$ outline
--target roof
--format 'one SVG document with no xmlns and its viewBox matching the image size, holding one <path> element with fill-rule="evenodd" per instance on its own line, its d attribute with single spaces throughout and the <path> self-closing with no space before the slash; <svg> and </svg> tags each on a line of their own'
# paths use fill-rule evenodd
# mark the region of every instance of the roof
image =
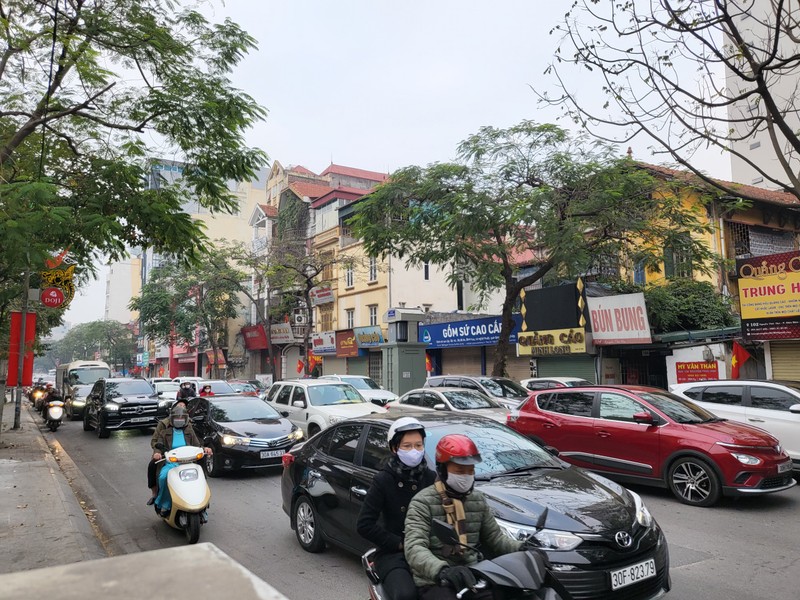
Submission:
<svg viewBox="0 0 800 600">
<path fill-rule="evenodd" d="M 371 191 L 369 190 L 344 186 L 332 189 L 329 192 L 315 200 L 312 205 L 315 208 L 322 206 L 335 199 L 340 198 L 345 200 L 354 201 L 368 194 Z"/>
<path fill-rule="evenodd" d="M 265 216 L 270 217 L 277 217 L 278 213 L 277 208 L 273 206 L 259 203 L 258 206 Z"/>
<path fill-rule="evenodd" d="M 315 199 L 328 193 L 334 189 L 330 186 L 319 184 L 303 182 L 293 182 L 287 187 L 300 198 L 307 197 L 313 199 Z"/>
<path fill-rule="evenodd" d="M 365 179 L 378 182 L 383 182 L 388 178 L 388 174 L 376 172 L 334 164 L 332 162 L 320 175 L 336 174 L 359 178 Z"/>
<path fill-rule="evenodd" d="M 292 165 L 285 171 L 304 174 L 311 175 L 316 175 L 315 173 L 301 165 Z"/>
</svg>

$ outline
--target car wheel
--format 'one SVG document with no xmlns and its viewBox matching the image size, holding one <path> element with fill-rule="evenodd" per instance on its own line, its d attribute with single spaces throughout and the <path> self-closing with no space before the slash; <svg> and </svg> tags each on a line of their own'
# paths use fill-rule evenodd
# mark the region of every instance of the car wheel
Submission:
<svg viewBox="0 0 800 600">
<path fill-rule="evenodd" d="M 308 435 L 309 437 L 313 437 L 315 435 L 320 432 L 320 427 L 313 423 L 308 425 Z"/>
<path fill-rule="evenodd" d="M 84 410 L 83 417 L 83 430 L 86 431 L 90 431 L 94 430 L 94 428 L 91 424 L 89 420 L 89 414 L 87 410 Z"/>
<path fill-rule="evenodd" d="M 700 507 L 706 507 L 715 504 L 721 496 L 721 486 L 719 478 L 710 464 L 701 459 L 693 457 L 685 457 L 677 460 L 671 465 L 668 474 L 668 484 L 673 494 L 683 503 Z"/>
<path fill-rule="evenodd" d="M 206 474 L 210 477 L 220 477 L 223 471 L 221 461 L 218 457 L 218 455 L 215 451 L 211 456 L 206 456 L 204 463 Z"/>
<path fill-rule="evenodd" d="M 65 413 L 67 420 L 71 421 L 74 420 L 74 415 L 72 409 L 72 405 L 71 403 L 68 399 L 65 403 Z"/>
<path fill-rule="evenodd" d="M 98 414 L 97 421 L 96 432 L 99 439 L 107 439 L 110 435 L 110 431 L 104 427 L 102 422 L 102 418 Z"/>
<path fill-rule="evenodd" d="M 325 543 L 320 530 L 315 509 L 307 497 L 303 496 L 296 501 L 294 510 L 295 524 L 295 531 L 297 539 L 303 549 L 311 553 L 317 553 L 322 551 L 325 547 Z"/>
</svg>

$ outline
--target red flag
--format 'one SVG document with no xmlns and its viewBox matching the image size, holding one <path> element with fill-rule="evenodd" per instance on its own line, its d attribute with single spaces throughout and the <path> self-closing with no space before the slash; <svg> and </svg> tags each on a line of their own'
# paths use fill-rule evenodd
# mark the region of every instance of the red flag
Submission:
<svg viewBox="0 0 800 600">
<path fill-rule="evenodd" d="M 426 364 L 426 371 L 428 372 L 432 372 L 433 368 L 431 358 L 426 352 L 425 356 Z"/>
<path fill-rule="evenodd" d="M 302 373 L 304 369 L 304 363 L 302 359 L 299 359 L 297 363 L 297 367 L 296 369 L 298 373 Z"/>
<path fill-rule="evenodd" d="M 733 344 L 733 352 L 731 362 L 731 379 L 739 379 L 739 374 L 741 366 L 752 357 L 738 342 L 734 341 Z"/>
</svg>

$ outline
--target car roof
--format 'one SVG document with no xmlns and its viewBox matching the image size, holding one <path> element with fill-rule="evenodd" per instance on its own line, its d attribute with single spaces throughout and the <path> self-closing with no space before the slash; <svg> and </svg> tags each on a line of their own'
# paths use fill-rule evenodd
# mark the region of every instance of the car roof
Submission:
<svg viewBox="0 0 800 600">
<path fill-rule="evenodd" d="M 350 417 L 344 422 L 349 423 L 359 422 L 364 423 L 378 423 L 389 426 L 396 420 L 403 417 L 413 417 L 422 423 L 426 429 L 450 425 L 480 425 L 484 423 L 499 424 L 496 420 L 470 413 L 466 414 L 457 412 L 402 410 L 383 413 L 374 413 L 360 417 Z"/>
<path fill-rule="evenodd" d="M 584 378 L 578 377 L 568 377 L 555 376 L 551 377 L 542 377 L 526 378 L 521 381 L 557 381 L 561 382 L 574 381 L 588 381 Z"/>
<path fill-rule="evenodd" d="M 350 385 L 345 382 L 337 380 L 306 379 L 285 379 L 274 383 L 273 385 L 284 383 L 288 383 L 312 386 L 319 385 Z"/>
<path fill-rule="evenodd" d="M 628 384 L 594 384 L 586 386 L 581 386 L 559 389 L 554 389 L 536 390 L 534 393 L 538 395 L 545 393 L 570 393 L 583 390 L 612 389 L 621 390 L 631 392 L 657 392 L 661 393 L 668 392 L 667 390 L 653 386 L 649 386 Z"/>
<path fill-rule="evenodd" d="M 238 394 L 223 394 L 211 396 L 198 396 L 193 399 L 200 399 L 215 403 L 219 402 L 223 402 L 227 400 L 244 400 L 251 401 L 264 402 L 257 397 L 253 396 L 248 396 L 236 393 Z"/>
<path fill-rule="evenodd" d="M 406 393 L 416 392 L 425 393 L 438 392 L 461 391 L 466 391 L 478 393 L 484 395 L 480 390 L 474 390 L 469 388 L 465 388 L 456 386 L 440 386 L 434 388 L 426 387 L 413 389 Z"/>
<path fill-rule="evenodd" d="M 108 378 L 102 378 L 99 380 L 105 381 L 124 382 L 139 381 L 143 381 L 148 382 L 144 378 L 126 377 L 110 377 Z"/>
</svg>

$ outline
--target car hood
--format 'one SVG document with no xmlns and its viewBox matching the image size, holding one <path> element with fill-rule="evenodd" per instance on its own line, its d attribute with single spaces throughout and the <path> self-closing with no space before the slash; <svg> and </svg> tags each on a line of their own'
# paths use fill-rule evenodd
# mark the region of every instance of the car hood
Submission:
<svg viewBox="0 0 800 600">
<path fill-rule="evenodd" d="M 774 446 L 778 444 L 778 440 L 763 430 L 746 424 L 730 421 L 717 421 L 713 422 L 685 425 L 683 427 L 692 431 L 703 435 L 714 441 L 719 441 L 744 445 L 749 446 Z"/>
<path fill-rule="evenodd" d="M 279 419 L 260 419 L 219 424 L 222 434 L 245 437 L 269 439 L 282 437 L 287 435 L 293 430 L 293 424 L 287 419 L 281 418 Z"/>
<path fill-rule="evenodd" d="M 110 399 L 110 401 L 117 404 L 136 403 L 141 404 L 154 403 L 158 404 L 160 397 L 153 395 L 127 395 Z"/>
<path fill-rule="evenodd" d="M 378 414 L 387 412 L 386 409 L 370 402 L 357 403 L 334 405 L 320 407 L 316 407 L 329 415 L 347 418 L 358 416 L 362 416 L 370 414 Z"/>
<path fill-rule="evenodd" d="M 387 390 L 376 390 L 372 389 L 368 390 L 363 390 L 359 389 L 358 391 L 362 397 L 368 400 L 378 399 L 379 400 L 392 401 L 397 399 L 399 397 L 397 395 Z"/>
<path fill-rule="evenodd" d="M 598 533 L 621 529 L 628 530 L 635 519 L 635 504 L 631 494 L 621 486 L 601 476 L 585 472 L 575 467 L 539 470 L 516 476 L 501 477 L 487 482 L 478 482 L 476 486 L 485 496 L 495 516 L 501 519 L 522 525 L 535 526 L 539 515 L 548 508 L 545 528 L 580 533 Z"/>
</svg>

